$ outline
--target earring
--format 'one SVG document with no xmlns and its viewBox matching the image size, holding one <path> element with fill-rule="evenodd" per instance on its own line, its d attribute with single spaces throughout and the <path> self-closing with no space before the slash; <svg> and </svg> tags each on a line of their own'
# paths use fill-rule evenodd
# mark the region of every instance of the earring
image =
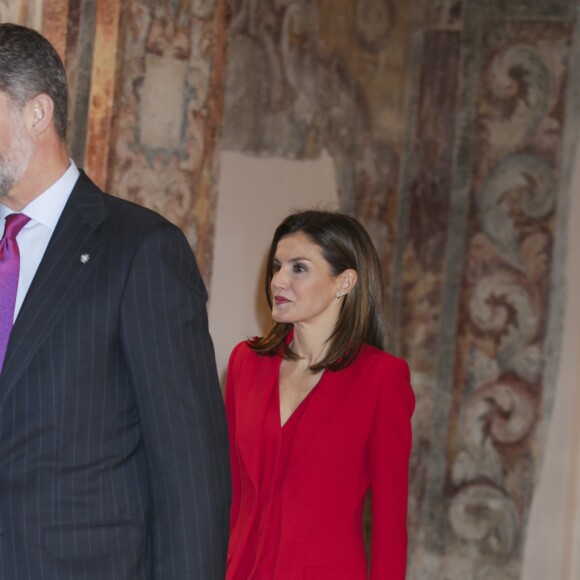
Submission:
<svg viewBox="0 0 580 580">
<path fill-rule="evenodd" d="M 336 295 L 336 299 L 339 299 L 345 294 L 341 292 L 337 292 Z"/>
</svg>

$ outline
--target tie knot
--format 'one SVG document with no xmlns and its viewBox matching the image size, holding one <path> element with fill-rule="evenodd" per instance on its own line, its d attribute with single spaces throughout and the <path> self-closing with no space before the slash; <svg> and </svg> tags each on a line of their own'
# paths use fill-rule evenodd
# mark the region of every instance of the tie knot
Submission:
<svg viewBox="0 0 580 580">
<path fill-rule="evenodd" d="M 30 219 L 29 217 L 21 213 L 14 213 L 6 216 L 6 223 L 4 233 L 2 239 L 14 239 Z"/>
</svg>

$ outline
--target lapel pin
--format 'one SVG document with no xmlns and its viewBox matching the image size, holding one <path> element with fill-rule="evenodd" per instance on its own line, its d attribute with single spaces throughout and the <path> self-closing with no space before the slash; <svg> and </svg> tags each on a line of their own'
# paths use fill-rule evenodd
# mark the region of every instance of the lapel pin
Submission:
<svg viewBox="0 0 580 580">
<path fill-rule="evenodd" d="M 90 256 L 88 253 L 85 253 L 80 256 L 80 260 L 82 264 L 85 264 L 89 262 Z"/>
</svg>

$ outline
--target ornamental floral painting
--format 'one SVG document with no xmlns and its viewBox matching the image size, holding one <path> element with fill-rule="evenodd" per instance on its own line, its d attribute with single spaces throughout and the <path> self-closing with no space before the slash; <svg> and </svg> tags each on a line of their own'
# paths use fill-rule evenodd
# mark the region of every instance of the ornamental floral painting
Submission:
<svg viewBox="0 0 580 580">
<path fill-rule="evenodd" d="M 551 412 L 560 325 L 554 305 L 559 300 L 561 251 L 558 238 L 565 229 L 566 174 L 564 145 L 567 131 L 573 131 L 578 119 L 568 100 L 576 10 L 573 2 L 540 0 L 501 1 L 447 0 L 405 2 L 401 0 L 314 1 L 234 0 L 230 24 L 223 148 L 262 157 L 317 158 L 324 150 L 332 156 L 343 209 L 364 221 L 379 251 L 388 284 L 392 350 L 409 360 L 417 400 L 411 473 L 409 573 L 411 580 L 519 579 L 526 527 L 545 433 L 542 428 Z"/>
</svg>

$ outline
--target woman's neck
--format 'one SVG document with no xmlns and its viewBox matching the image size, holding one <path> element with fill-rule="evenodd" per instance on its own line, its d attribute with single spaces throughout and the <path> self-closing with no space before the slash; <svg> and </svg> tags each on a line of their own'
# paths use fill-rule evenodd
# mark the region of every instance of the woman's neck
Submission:
<svg viewBox="0 0 580 580">
<path fill-rule="evenodd" d="M 300 366 L 304 365 L 305 368 L 309 368 L 324 358 L 328 347 L 327 341 L 330 335 L 326 330 L 322 331 L 318 328 L 309 327 L 305 327 L 301 325 L 295 324 L 293 337 L 291 347 L 294 352 L 301 357 L 300 361 L 295 361 L 300 363 Z"/>
</svg>

